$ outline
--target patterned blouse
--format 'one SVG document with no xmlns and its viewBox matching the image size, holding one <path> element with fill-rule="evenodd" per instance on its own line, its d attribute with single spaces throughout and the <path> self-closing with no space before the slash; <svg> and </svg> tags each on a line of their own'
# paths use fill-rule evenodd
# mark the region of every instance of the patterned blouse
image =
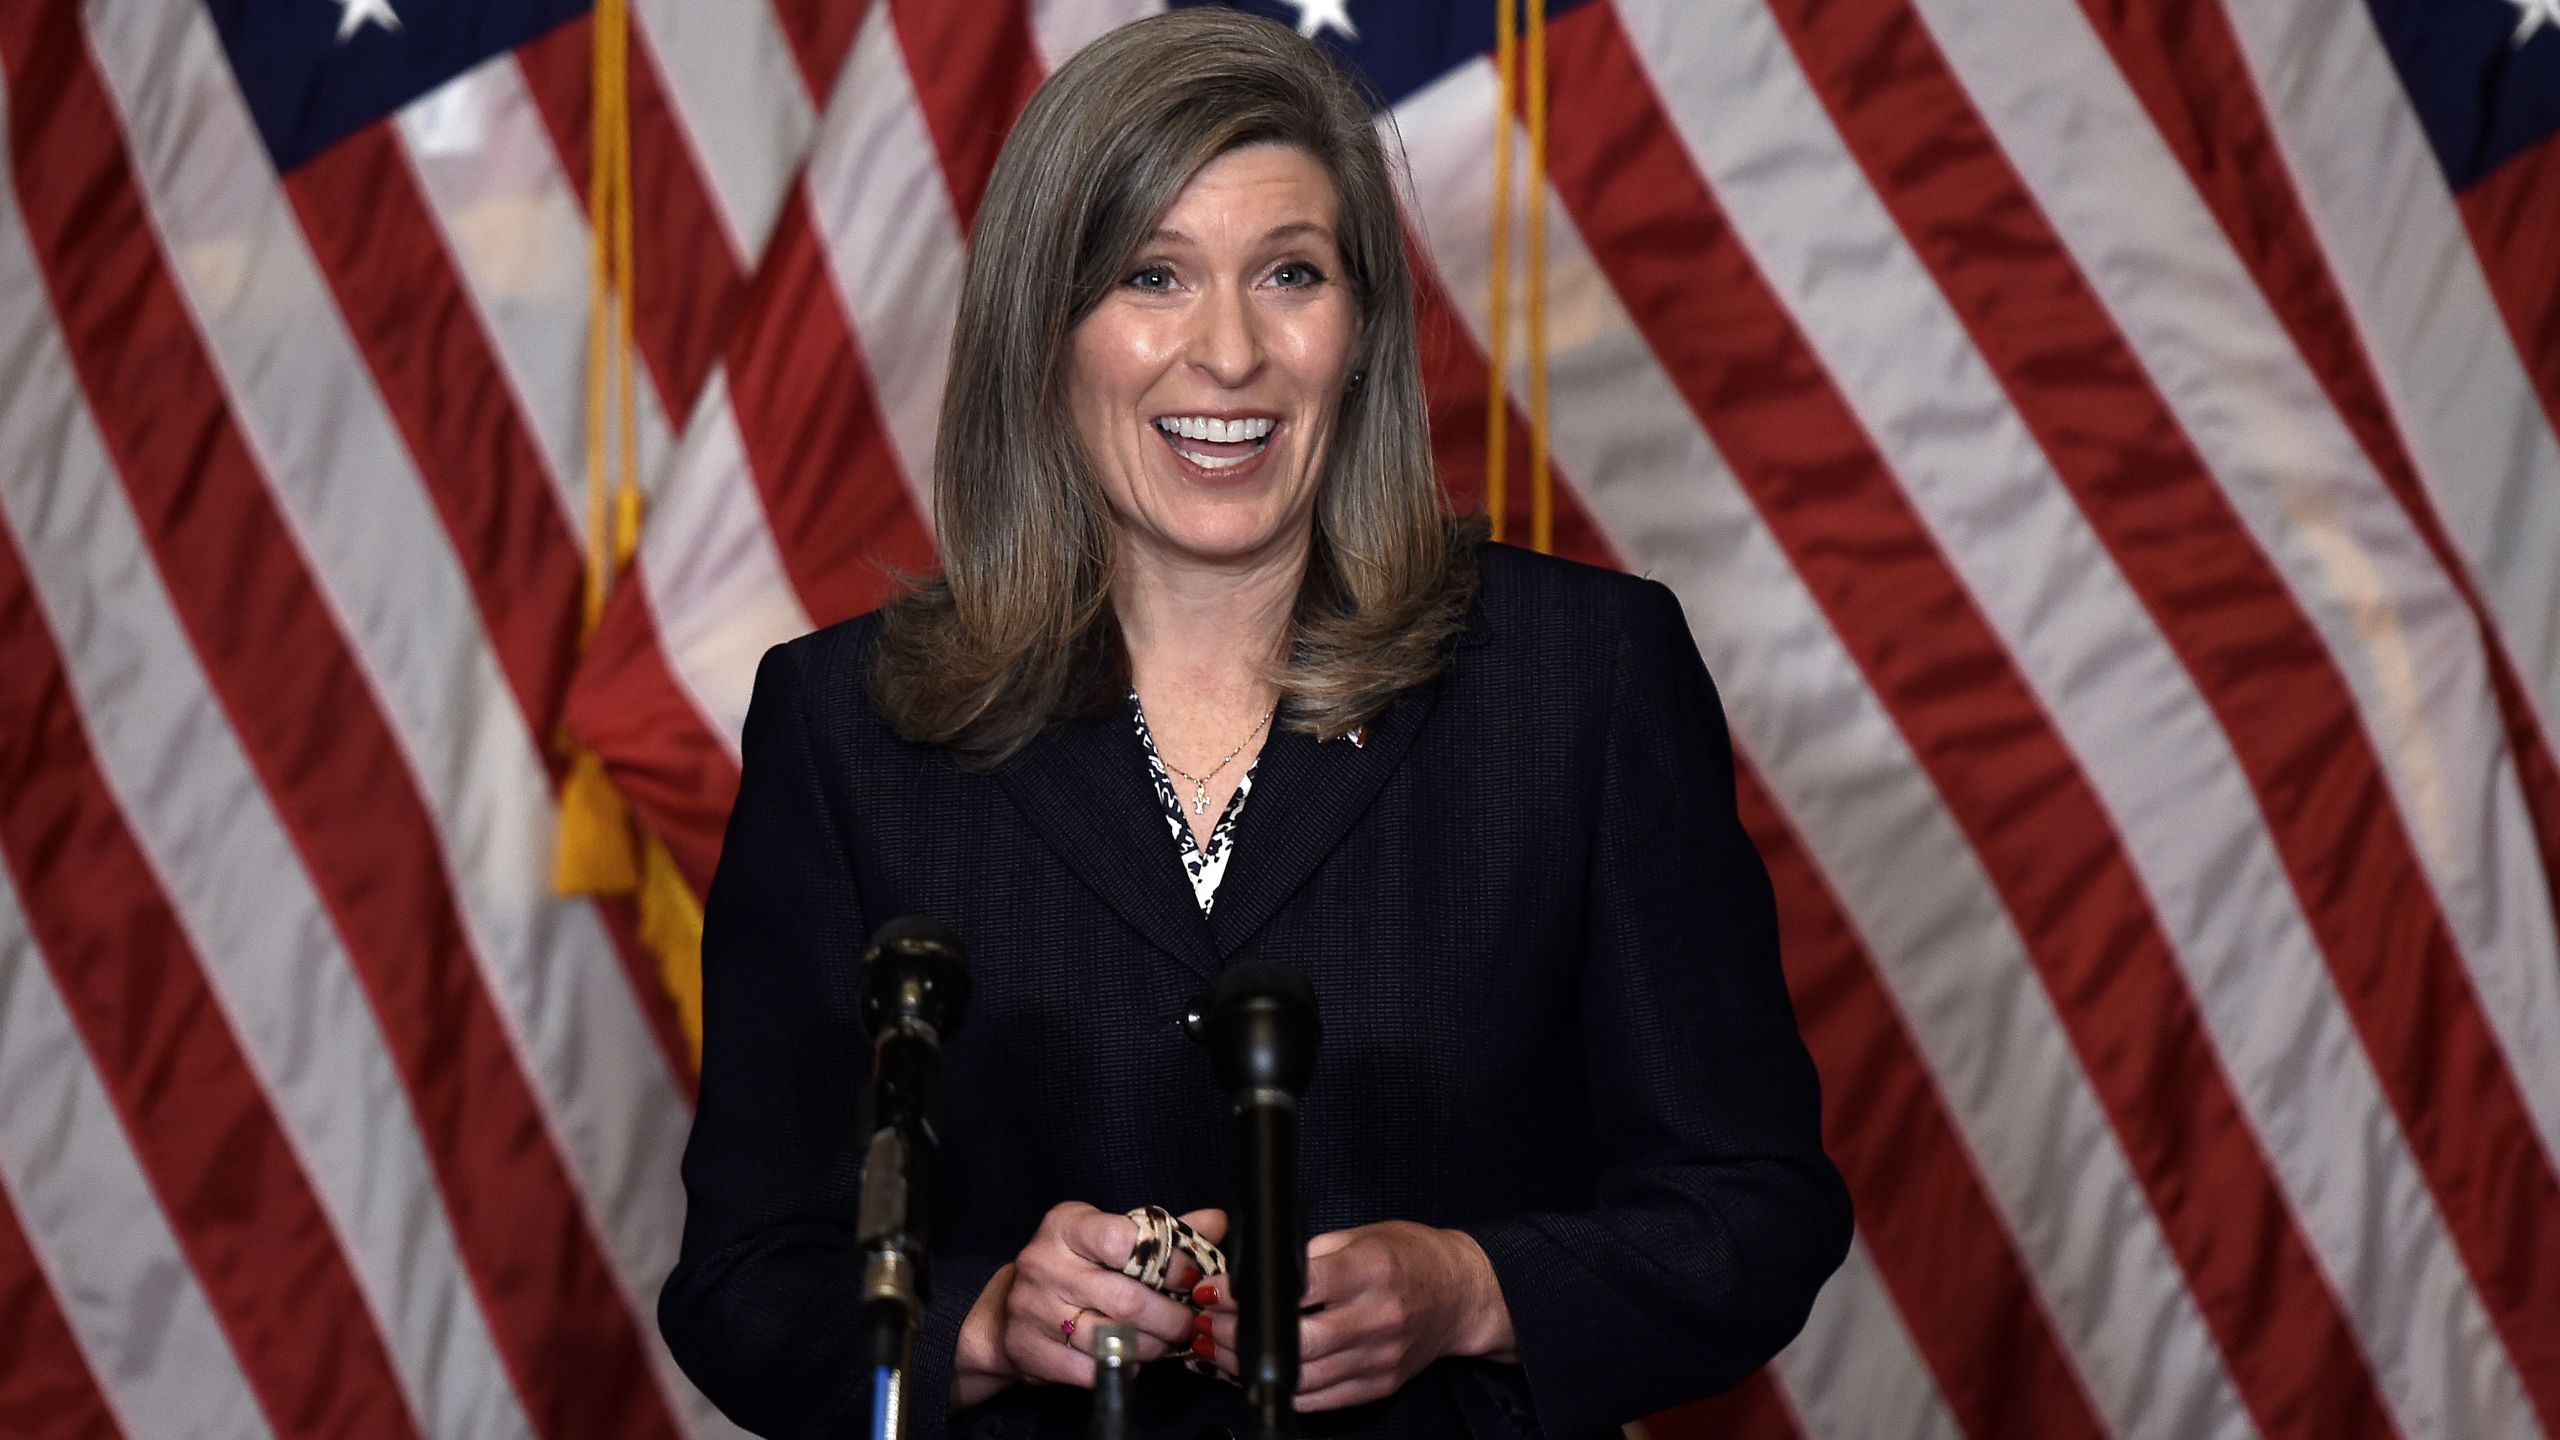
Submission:
<svg viewBox="0 0 2560 1440">
<path fill-rule="evenodd" d="M 1178 796 L 1173 781 L 1152 740 L 1138 697 L 1133 691 L 1130 704 L 1137 734 L 1146 751 L 1158 796 L 1178 848 L 1178 855 L 1204 916 L 1212 910 L 1213 898 L 1235 847 L 1234 830 L 1252 786 L 1259 756 L 1248 767 L 1217 821 L 1205 849 L 1196 840 L 1189 823 L 1184 802 Z"/>
</svg>

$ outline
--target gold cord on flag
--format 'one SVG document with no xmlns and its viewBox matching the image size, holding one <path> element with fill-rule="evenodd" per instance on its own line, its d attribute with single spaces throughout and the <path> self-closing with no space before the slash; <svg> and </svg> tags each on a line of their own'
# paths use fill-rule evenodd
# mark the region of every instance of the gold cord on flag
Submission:
<svg viewBox="0 0 2560 1440">
<path fill-rule="evenodd" d="M 591 272 L 588 394 L 588 560 L 583 639 L 591 640 L 602 618 L 609 587 L 636 550 L 641 508 L 636 447 L 636 383 L 633 336 L 633 217 L 628 91 L 628 0 L 597 0 L 594 13 L 592 154 L 590 192 Z M 607 432 L 609 399 L 612 429 Z"/>
<path fill-rule="evenodd" d="M 1497 104 L 1493 119 L 1495 168 L 1490 271 L 1486 464 L 1484 501 L 1493 540 L 1505 539 L 1507 514 L 1507 378 L 1509 354 L 1510 219 L 1512 207 L 1512 115 L 1518 67 L 1516 0 L 1495 0 L 1497 19 Z"/>
<path fill-rule="evenodd" d="M 587 391 L 587 515 L 581 650 L 594 641 L 612 585 L 635 555 L 643 511 L 636 438 L 637 381 L 634 324 L 634 210 L 629 118 L 629 0 L 596 0 L 592 22 L 590 233 L 591 270 Z M 563 736 L 568 768 L 560 794 L 560 824 L 552 882 L 560 895 L 637 896 L 639 941 L 654 955 L 695 1061 L 700 1057 L 700 903 L 656 835 L 641 834 L 635 856 L 633 817 L 595 752 Z"/>
<path fill-rule="evenodd" d="M 1532 512 L 1531 545 L 1540 554 L 1552 552 L 1552 501 L 1548 457 L 1548 361 L 1546 327 L 1546 239 L 1544 193 L 1548 138 L 1545 0 L 1525 0 L 1529 163 L 1527 193 L 1527 333 L 1531 404 L 1529 441 Z"/>
<path fill-rule="evenodd" d="M 1505 539 L 1509 508 L 1507 439 L 1510 324 L 1511 223 L 1514 208 L 1512 122 L 1515 100 L 1524 99 L 1529 140 L 1529 170 L 1526 186 L 1526 320 L 1529 373 L 1530 544 L 1541 554 L 1552 550 L 1552 488 L 1547 449 L 1549 403 L 1546 328 L 1546 246 L 1544 194 L 1548 127 L 1544 0 L 1496 0 L 1497 100 L 1494 141 L 1495 180 L 1492 227 L 1485 503 L 1493 539 Z M 1526 10 L 1525 47 L 1522 35 L 1520 9 Z"/>
</svg>

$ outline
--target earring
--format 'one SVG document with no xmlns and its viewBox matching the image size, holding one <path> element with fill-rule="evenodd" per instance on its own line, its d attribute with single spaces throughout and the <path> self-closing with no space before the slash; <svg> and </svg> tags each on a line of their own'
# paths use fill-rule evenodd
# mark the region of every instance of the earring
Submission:
<svg viewBox="0 0 2560 1440">
<path fill-rule="evenodd" d="M 1349 378 L 1345 394 L 1355 394 L 1361 389 L 1365 375 L 1365 371 L 1354 371 Z"/>
</svg>

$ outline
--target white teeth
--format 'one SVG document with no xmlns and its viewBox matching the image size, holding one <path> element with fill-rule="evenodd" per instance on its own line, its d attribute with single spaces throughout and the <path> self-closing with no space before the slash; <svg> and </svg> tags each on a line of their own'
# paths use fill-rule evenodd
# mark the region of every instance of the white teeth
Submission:
<svg viewBox="0 0 2560 1440">
<path fill-rule="evenodd" d="M 1154 422 L 1161 432 L 1172 438 L 1212 443 L 1265 442 L 1275 427 L 1275 421 L 1266 417 L 1225 420 L 1204 416 L 1166 416 Z M 1204 470 L 1217 471 L 1241 464 L 1259 454 L 1260 449 L 1240 455 L 1218 456 L 1205 454 L 1177 444 L 1176 449 L 1186 460 Z"/>
<path fill-rule="evenodd" d="M 1207 470 L 1220 470 L 1243 463 L 1254 456 L 1249 455 L 1220 457 L 1208 456 L 1185 450 L 1180 452 L 1188 462 Z"/>
<path fill-rule="evenodd" d="M 1271 433 L 1275 422 L 1266 417 L 1225 420 L 1202 416 L 1166 416 L 1155 421 L 1156 426 L 1169 435 L 1196 440 L 1229 443 L 1262 439 Z"/>
</svg>

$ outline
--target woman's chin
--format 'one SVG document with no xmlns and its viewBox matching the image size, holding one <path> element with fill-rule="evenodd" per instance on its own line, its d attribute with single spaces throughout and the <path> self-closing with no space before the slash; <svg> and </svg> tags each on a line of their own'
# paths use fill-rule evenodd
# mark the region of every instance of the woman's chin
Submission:
<svg viewBox="0 0 2560 1440">
<path fill-rule="evenodd" d="M 1198 523 L 1168 526 L 1155 534 L 1156 545 L 1170 558 L 1177 558 L 1197 564 L 1244 565 L 1290 550 L 1287 520 L 1259 517 L 1219 516 L 1202 518 Z"/>
</svg>

